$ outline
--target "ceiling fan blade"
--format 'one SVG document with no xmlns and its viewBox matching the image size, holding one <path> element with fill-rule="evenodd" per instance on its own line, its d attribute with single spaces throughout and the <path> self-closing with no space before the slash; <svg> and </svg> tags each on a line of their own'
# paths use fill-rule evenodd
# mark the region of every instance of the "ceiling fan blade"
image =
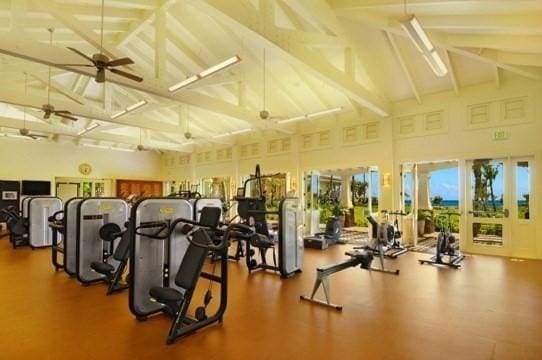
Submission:
<svg viewBox="0 0 542 360">
<path fill-rule="evenodd" d="M 35 138 L 35 139 L 38 138 L 48 138 L 48 136 L 39 134 L 31 134 L 29 135 Z"/>
<path fill-rule="evenodd" d="M 59 114 L 65 114 L 69 115 L 73 114 L 69 111 L 65 110 L 57 110 L 54 112 L 58 115 Z"/>
<path fill-rule="evenodd" d="M 68 66 L 85 67 L 95 67 L 94 65 L 86 64 L 57 64 L 55 65 L 62 66 Z"/>
<path fill-rule="evenodd" d="M 30 134 L 26 136 L 30 138 L 34 140 L 35 140 L 39 139 L 35 136 L 36 135 Z"/>
<path fill-rule="evenodd" d="M 80 51 L 76 49 L 71 47 L 66 47 L 70 50 L 83 57 L 88 60 L 93 64 L 95 65 L 95 61 L 90 57 Z"/>
<path fill-rule="evenodd" d="M 106 78 L 105 73 L 105 69 L 99 69 L 97 72 L 95 79 L 96 82 L 99 83 L 104 83 Z"/>
<path fill-rule="evenodd" d="M 55 112 L 55 116 L 56 115 L 60 117 L 74 121 L 78 121 L 78 119 L 74 117 L 67 114 L 65 113 L 67 112 Z M 70 112 L 69 114 L 71 114 Z"/>
<path fill-rule="evenodd" d="M 125 57 L 127 58 L 123 58 L 109 61 L 107 64 L 108 67 L 114 67 L 128 65 L 134 64 L 133 60 L 129 58 Z"/>
<path fill-rule="evenodd" d="M 44 114 L 43 118 L 45 119 L 49 119 L 51 117 L 51 113 L 47 111 L 45 111 Z"/>
<path fill-rule="evenodd" d="M 137 82 L 142 82 L 143 80 L 144 79 L 138 76 L 119 70 L 112 68 L 114 69 L 108 69 L 112 72 L 116 74 L 130 79 Z"/>
</svg>

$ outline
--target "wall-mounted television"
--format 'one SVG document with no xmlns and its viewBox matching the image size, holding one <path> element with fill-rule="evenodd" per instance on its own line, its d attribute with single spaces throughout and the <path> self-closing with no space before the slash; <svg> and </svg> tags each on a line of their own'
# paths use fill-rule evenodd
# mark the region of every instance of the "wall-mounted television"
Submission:
<svg viewBox="0 0 542 360">
<path fill-rule="evenodd" d="M 22 195 L 51 195 L 51 182 L 47 181 L 37 181 L 23 180 L 22 182 L 21 191 Z"/>
</svg>

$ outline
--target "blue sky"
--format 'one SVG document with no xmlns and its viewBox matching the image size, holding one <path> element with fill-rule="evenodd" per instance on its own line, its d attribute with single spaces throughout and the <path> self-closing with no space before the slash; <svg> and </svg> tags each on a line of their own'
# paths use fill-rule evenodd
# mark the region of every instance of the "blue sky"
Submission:
<svg viewBox="0 0 542 360">
<path fill-rule="evenodd" d="M 374 171 L 374 170 L 370 172 L 371 180 L 371 196 L 374 197 L 378 197 L 380 190 L 380 178 L 379 171 Z M 357 174 L 353 177 L 358 181 L 368 181 L 369 177 L 368 171 L 364 173 Z"/>
<path fill-rule="evenodd" d="M 441 196 L 445 200 L 458 200 L 459 190 L 459 184 L 458 167 L 452 168 L 433 171 L 431 173 L 430 185 L 431 193 L 431 198 L 437 195 Z"/>
<path fill-rule="evenodd" d="M 438 195 L 445 200 L 458 200 L 459 192 L 459 180 L 458 167 L 431 172 L 431 178 L 430 182 L 431 192 L 431 197 Z M 526 167 L 521 167 L 517 166 L 515 171 L 517 185 L 516 190 L 516 195 L 518 200 L 523 200 L 523 194 L 529 193 L 529 175 L 530 169 Z M 501 165 L 497 177 L 494 182 L 494 191 L 497 199 L 500 199 L 503 193 L 503 170 Z M 372 196 L 377 197 L 380 189 L 380 180 L 378 171 L 371 172 L 372 192 Z M 364 180 L 363 174 L 359 174 L 355 176 L 356 180 Z M 408 189 L 411 190 L 411 185 L 405 184 Z M 368 174 L 365 172 L 365 179 L 368 180 Z"/>
<path fill-rule="evenodd" d="M 451 168 L 431 172 L 431 178 L 430 182 L 431 192 L 431 197 L 438 195 L 442 196 L 444 200 L 458 200 L 458 168 Z M 530 169 L 526 167 L 516 167 L 516 180 L 517 184 L 516 191 L 517 200 L 523 200 L 523 194 L 529 193 L 529 173 Z M 504 177 L 502 165 L 498 169 L 498 174 L 494 182 L 494 191 L 497 199 L 500 199 L 503 193 Z"/>
</svg>

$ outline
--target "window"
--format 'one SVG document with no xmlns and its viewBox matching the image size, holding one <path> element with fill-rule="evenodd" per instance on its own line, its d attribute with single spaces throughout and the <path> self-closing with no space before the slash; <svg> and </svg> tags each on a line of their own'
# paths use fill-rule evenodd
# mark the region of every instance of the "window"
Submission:
<svg viewBox="0 0 542 360">
<path fill-rule="evenodd" d="M 380 187 L 380 175 L 378 170 L 376 170 L 372 169 L 371 171 L 370 169 L 371 185 L 371 212 L 375 213 L 378 212 L 379 208 L 379 202 L 378 204 L 379 199 Z"/>
<path fill-rule="evenodd" d="M 500 160 L 474 160 L 472 167 L 471 175 L 472 207 L 474 217 L 495 218 L 504 218 L 504 163 Z"/>
<path fill-rule="evenodd" d="M 530 185 L 530 170 L 528 161 L 517 161 L 516 164 L 516 199 L 517 213 L 518 219 L 530 219 L 530 196 L 531 192 Z"/>
<path fill-rule="evenodd" d="M 413 187 L 413 174 L 410 170 L 408 171 L 403 170 L 403 176 L 402 187 L 403 209 L 404 213 L 411 213 L 413 204 L 412 200 L 414 188 Z"/>
</svg>

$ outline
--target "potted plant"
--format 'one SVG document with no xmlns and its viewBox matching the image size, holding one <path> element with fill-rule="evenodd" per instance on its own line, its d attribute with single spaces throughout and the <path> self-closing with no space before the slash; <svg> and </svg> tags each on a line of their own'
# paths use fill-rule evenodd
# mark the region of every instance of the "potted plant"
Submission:
<svg viewBox="0 0 542 360">
<path fill-rule="evenodd" d="M 417 220 L 418 236 L 423 236 L 425 233 L 425 229 L 426 219 L 428 219 L 430 217 L 426 210 L 418 210 L 417 216 Z"/>
<path fill-rule="evenodd" d="M 332 215 L 338 218 L 342 227 L 344 227 L 345 223 L 345 214 L 347 210 L 347 209 L 343 207 L 338 203 L 337 203 L 333 206 L 332 211 Z"/>
<path fill-rule="evenodd" d="M 435 232 L 435 227 L 434 216 L 433 210 L 425 210 L 425 214 L 426 214 L 425 218 L 425 222 L 424 233 L 427 234 L 431 234 Z"/>
</svg>

